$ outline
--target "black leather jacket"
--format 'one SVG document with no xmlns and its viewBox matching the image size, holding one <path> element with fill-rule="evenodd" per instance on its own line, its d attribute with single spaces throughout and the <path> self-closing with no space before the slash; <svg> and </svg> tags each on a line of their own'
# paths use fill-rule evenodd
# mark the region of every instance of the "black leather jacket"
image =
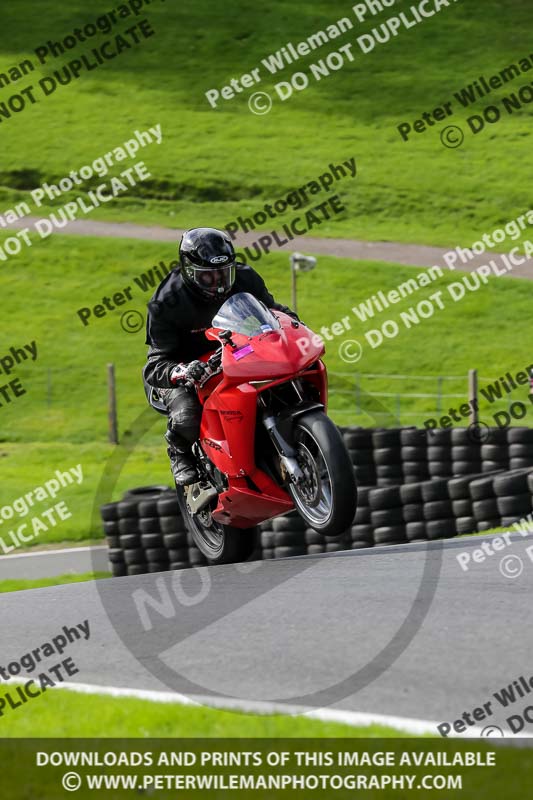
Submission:
<svg viewBox="0 0 533 800">
<path fill-rule="evenodd" d="M 178 363 L 186 363 L 216 349 L 219 345 L 205 337 L 205 330 L 211 327 L 211 321 L 225 300 L 218 299 L 210 303 L 198 297 L 184 282 L 178 268 L 169 273 L 159 286 L 148 305 L 148 311 L 146 333 L 146 342 L 149 346 L 147 361 L 143 371 L 144 382 L 150 386 L 162 388 L 171 388 L 170 375 Z M 267 307 L 279 310 L 297 318 L 295 314 L 287 307 L 275 302 L 260 275 L 249 266 L 237 263 L 235 282 L 229 296 L 241 292 L 248 292 L 264 303 Z"/>
</svg>

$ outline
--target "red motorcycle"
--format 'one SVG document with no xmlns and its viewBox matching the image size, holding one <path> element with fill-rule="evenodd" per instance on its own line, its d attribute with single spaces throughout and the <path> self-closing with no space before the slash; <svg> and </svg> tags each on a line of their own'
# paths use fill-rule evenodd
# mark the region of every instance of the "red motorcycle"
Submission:
<svg viewBox="0 0 533 800">
<path fill-rule="evenodd" d="M 339 431 L 326 415 L 327 395 L 327 374 L 323 362 L 324 346 L 308 328 L 282 312 L 270 310 L 249 293 L 237 293 L 223 304 L 206 333 L 207 338 L 218 341 L 222 345 L 213 355 L 204 357 L 208 367 L 205 378 L 196 387 L 203 409 L 199 440 L 192 446 L 201 480 L 192 486 L 177 487 L 179 504 L 186 523 L 199 549 L 213 565 L 244 560 L 254 551 L 258 523 L 296 509 L 308 526 L 328 537 L 340 536 L 351 524 L 356 511 L 357 491 L 352 464 Z"/>
</svg>

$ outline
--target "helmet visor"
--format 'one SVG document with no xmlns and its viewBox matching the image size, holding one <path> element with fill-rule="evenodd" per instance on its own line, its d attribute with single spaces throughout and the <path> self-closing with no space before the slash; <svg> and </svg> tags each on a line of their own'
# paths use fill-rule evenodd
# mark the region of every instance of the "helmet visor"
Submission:
<svg viewBox="0 0 533 800">
<path fill-rule="evenodd" d="M 214 298 L 225 295 L 231 290 L 235 280 L 235 264 L 233 263 L 218 267 L 199 267 L 189 263 L 186 268 L 188 278 L 205 294 Z"/>
</svg>

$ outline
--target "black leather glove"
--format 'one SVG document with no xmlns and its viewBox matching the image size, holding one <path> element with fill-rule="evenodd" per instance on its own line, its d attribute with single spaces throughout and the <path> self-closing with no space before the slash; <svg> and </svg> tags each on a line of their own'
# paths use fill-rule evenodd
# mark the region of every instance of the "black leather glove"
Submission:
<svg viewBox="0 0 533 800">
<path fill-rule="evenodd" d="M 187 364 L 178 364 L 171 373 L 170 378 L 171 383 L 176 384 L 181 381 L 188 382 L 198 382 L 203 378 L 207 370 L 207 366 L 203 361 L 195 360 Z"/>
</svg>

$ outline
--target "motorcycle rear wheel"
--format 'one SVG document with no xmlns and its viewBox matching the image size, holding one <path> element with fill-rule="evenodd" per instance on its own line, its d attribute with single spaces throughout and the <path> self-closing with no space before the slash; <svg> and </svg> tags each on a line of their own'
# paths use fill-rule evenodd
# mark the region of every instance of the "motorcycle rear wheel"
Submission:
<svg viewBox="0 0 533 800">
<path fill-rule="evenodd" d="M 196 545 L 211 565 L 241 562 L 247 560 L 255 550 L 258 534 L 258 530 L 256 526 L 246 529 L 238 529 L 231 526 L 221 524 L 212 519 L 210 508 L 205 509 L 197 514 L 190 514 L 187 506 L 183 487 L 177 486 L 177 492 L 178 502 L 184 521 Z"/>
<path fill-rule="evenodd" d="M 327 537 L 339 537 L 352 525 L 357 506 L 357 486 L 351 461 L 340 432 L 331 420 L 322 411 L 314 411 L 297 418 L 294 423 L 292 444 L 296 452 L 296 457 L 305 477 L 304 481 L 297 484 L 291 483 L 288 488 L 297 509 L 309 527 Z"/>
</svg>

